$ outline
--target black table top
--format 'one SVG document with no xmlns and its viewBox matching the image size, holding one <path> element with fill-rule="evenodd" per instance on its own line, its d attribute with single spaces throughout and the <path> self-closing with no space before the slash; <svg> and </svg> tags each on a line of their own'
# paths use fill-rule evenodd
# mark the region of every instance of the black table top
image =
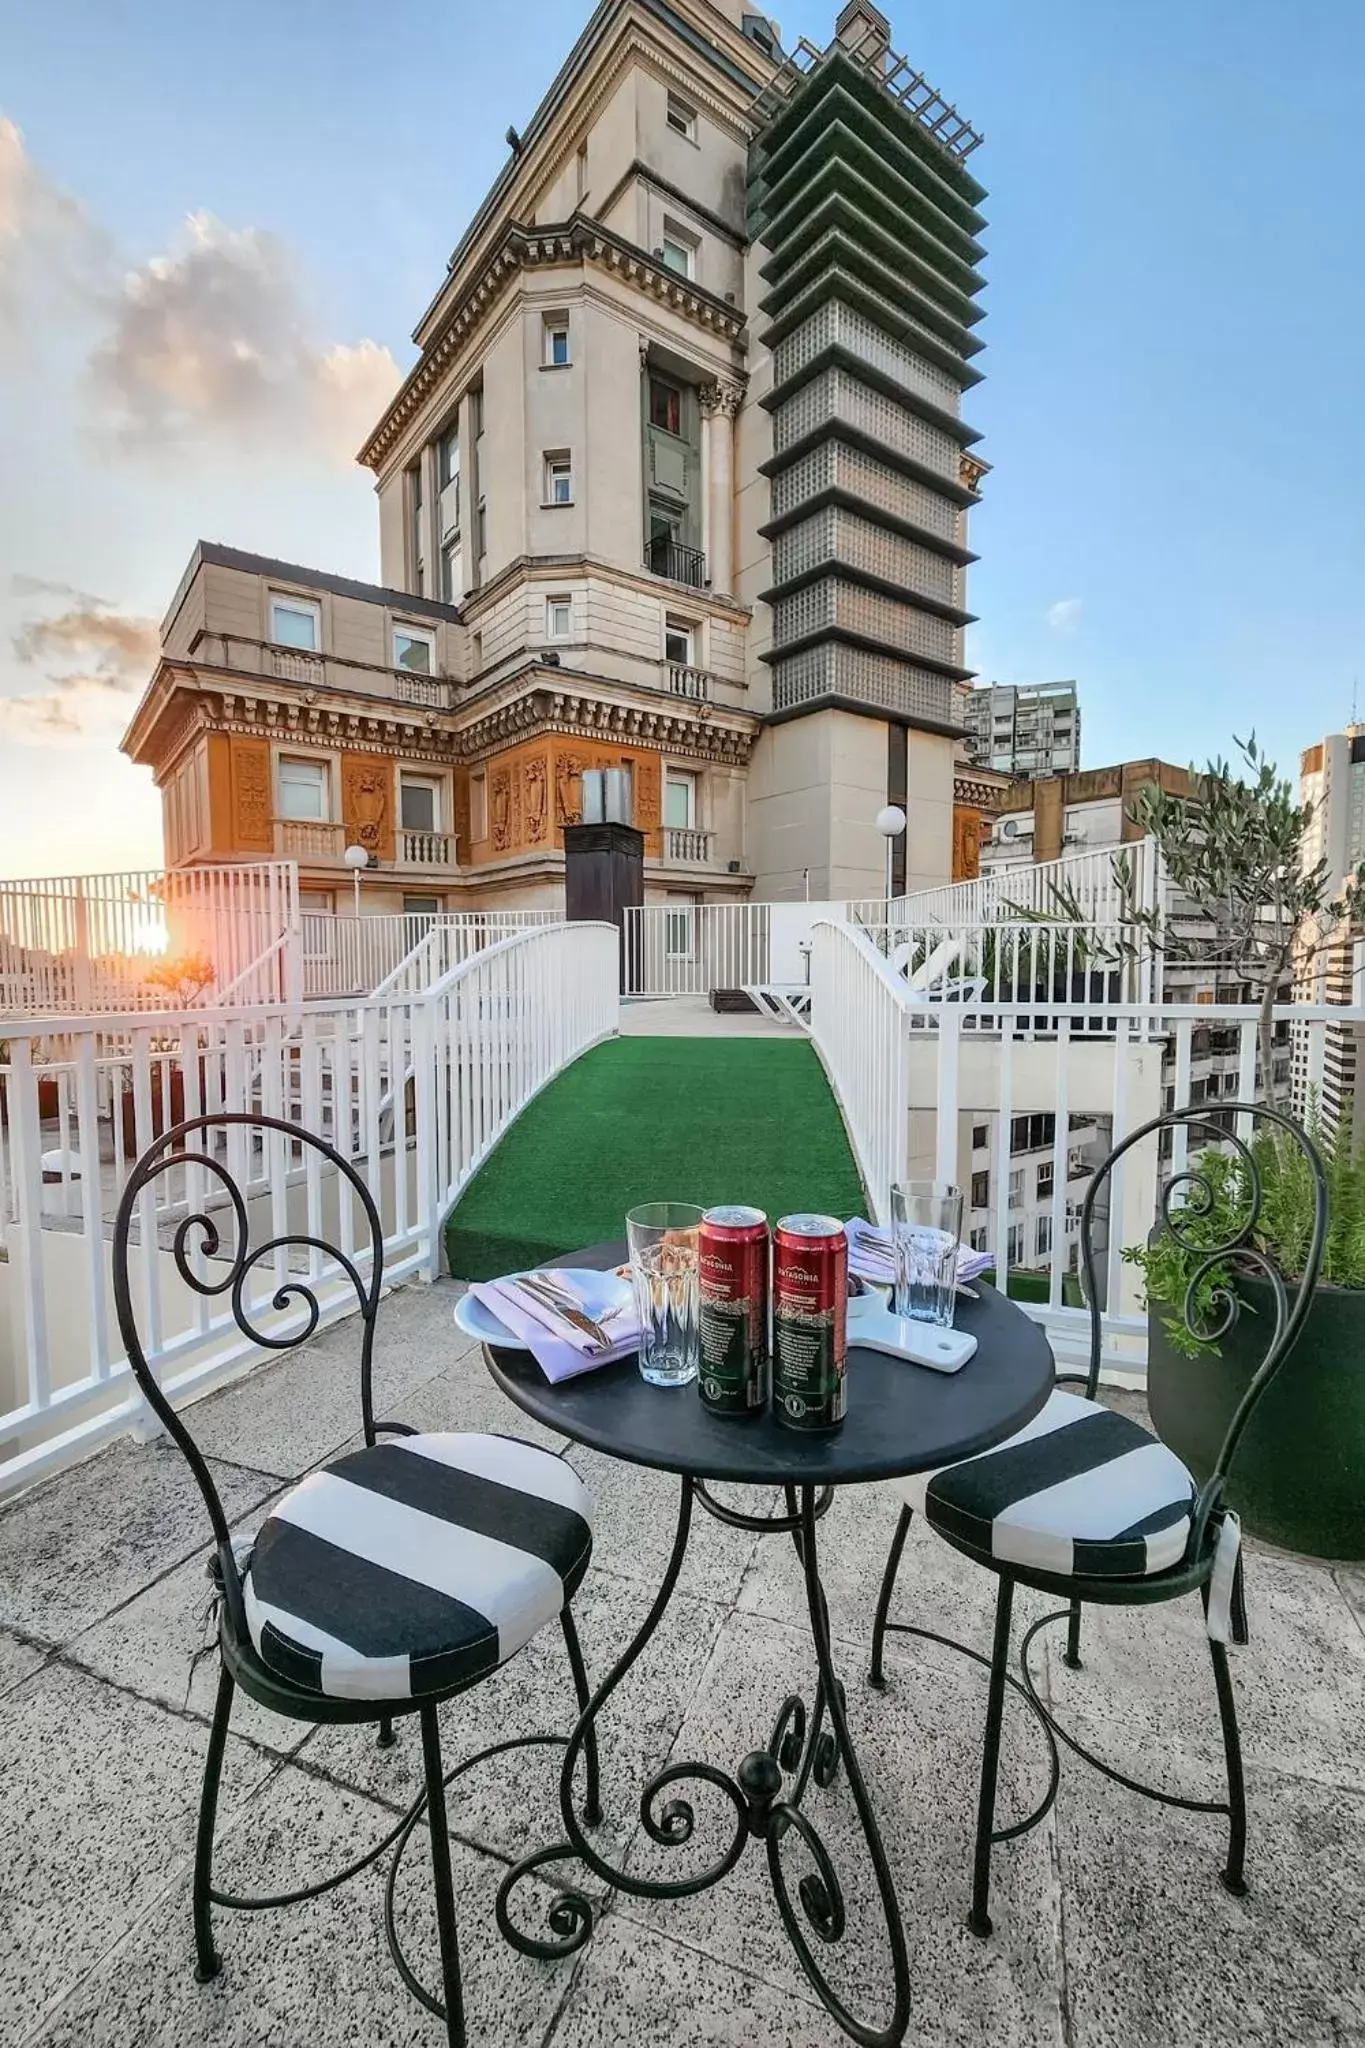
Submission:
<svg viewBox="0 0 1365 2048">
<path fill-rule="evenodd" d="M 940 1467 L 983 1451 L 1010 1436 L 1041 1410 L 1054 1386 L 1055 1366 L 1043 1328 L 993 1288 L 977 1282 L 981 1300 L 959 1300 L 955 1324 L 978 1338 L 976 1355 L 957 1374 L 945 1374 L 850 1344 L 847 1365 L 847 1412 L 842 1426 L 828 1434 L 800 1433 L 777 1421 L 771 1412 L 747 1418 L 717 1417 L 702 1404 L 695 1381 L 679 1389 L 659 1388 L 644 1382 L 633 1356 L 553 1386 L 529 1352 L 484 1346 L 492 1377 L 515 1404 L 542 1425 L 623 1461 L 708 1480 L 773 1485 L 786 1483 L 818 1485 L 869 1482 Z M 623 1241 L 560 1256 L 553 1264 L 603 1269 L 626 1260 Z"/>
</svg>

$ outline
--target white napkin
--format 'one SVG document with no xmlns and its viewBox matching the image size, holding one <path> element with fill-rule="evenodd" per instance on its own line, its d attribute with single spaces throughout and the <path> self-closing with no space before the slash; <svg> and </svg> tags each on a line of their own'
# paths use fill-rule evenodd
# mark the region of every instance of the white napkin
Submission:
<svg viewBox="0 0 1365 2048">
<path fill-rule="evenodd" d="M 505 1280 L 471 1284 L 470 1293 L 513 1334 L 525 1342 L 552 1385 L 633 1354 L 638 1349 L 640 1332 L 632 1304 L 613 1324 L 613 1330 L 619 1333 L 609 1349 L 597 1349 L 592 1338 L 547 1307 L 531 1312 Z"/>
<path fill-rule="evenodd" d="M 874 1225 L 862 1218 L 854 1218 L 844 1224 L 849 1246 L 849 1269 L 856 1277 L 885 1285 L 894 1284 L 895 1264 L 890 1231 Z M 960 1244 L 955 1278 L 958 1288 L 966 1285 L 995 1265 L 995 1255 L 990 1252 L 975 1252 Z"/>
</svg>

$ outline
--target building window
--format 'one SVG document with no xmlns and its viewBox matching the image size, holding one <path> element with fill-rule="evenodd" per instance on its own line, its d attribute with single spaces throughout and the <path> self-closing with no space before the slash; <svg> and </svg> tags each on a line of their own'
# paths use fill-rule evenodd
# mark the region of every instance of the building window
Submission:
<svg viewBox="0 0 1365 2048">
<path fill-rule="evenodd" d="M 990 1176 L 988 1171 L 981 1171 L 973 1174 L 971 1178 L 971 1205 L 973 1209 L 984 1209 L 990 1206 Z"/>
<path fill-rule="evenodd" d="M 1008 1200 L 1010 1208 L 1020 1208 L 1023 1203 L 1023 1169 L 1014 1169 L 1009 1173 Z"/>
<path fill-rule="evenodd" d="M 279 814 L 283 819 L 326 822 L 329 818 L 330 772 L 328 763 L 282 757 L 277 766 Z"/>
<path fill-rule="evenodd" d="M 300 889 L 299 896 L 302 930 L 302 951 L 304 960 L 331 960 L 335 954 L 336 931 L 334 922 L 335 900 L 333 892 Z"/>
<path fill-rule="evenodd" d="M 649 414 L 651 426 L 681 437 L 682 394 L 680 387 L 663 379 L 651 376 L 649 382 Z"/>
<path fill-rule="evenodd" d="M 403 774 L 400 778 L 400 825 L 406 831 L 434 833 L 441 830 L 440 784 L 438 780 L 427 777 L 416 777 Z"/>
<path fill-rule="evenodd" d="M 457 532 L 454 537 L 443 544 L 441 555 L 441 598 L 448 603 L 457 603 L 459 596 L 460 562 L 461 543 Z"/>
<path fill-rule="evenodd" d="M 1009 1225 L 1007 1236 L 1007 1267 L 1012 1268 L 1018 1267 L 1022 1263 L 1023 1253 L 1023 1226 L 1019 1224 Z"/>
<path fill-rule="evenodd" d="M 461 466 L 460 441 L 458 428 L 453 428 L 440 438 L 438 445 L 438 472 L 440 488 L 443 494 L 453 484 L 458 485 Z"/>
<path fill-rule="evenodd" d="M 404 625 L 395 625 L 393 629 L 393 667 L 431 676 L 435 670 L 435 634 L 428 629 Z"/>
<path fill-rule="evenodd" d="M 546 454 L 544 461 L 544 502 L 546 506 L 571 504 L 573 499 L 571 458 L 567 452 L 557 451 Z"/>
<path fill-rule="evenodd" d="M 468 675 L 471 680 L 482 672 L 483 665 L 483 635 L 481 630 L 470 631 L 468 645 Z"/>
<path fill-rule="evenodd" d="M 1051 1253 L 1053 1238 L 1051 1214 L 1043 1214 L 1036 1219 L 1035 1254 L 1039 1259 L 1048 1257 Z"/>
<path fill-rule="evenodd" d="M 543 363 L 545 367 L 555 368 L 568 366 L 571 362 L 569 324 L 567 314 L 545 315 L 543 330 Z"/>
<path fill-rule="evenodd" d="M 1051 1147 L 1055 1141 L 1056 1121 L 1054 1112 L 1012 1117 L 1010 1131 L 1010 1149 L 1012 1154 Z"/>
<path fill-rule="evenodd" d="M 985 1252 L 988 1248 L 988 1232 L 985 1226 L 981 1226 L 970 1230 L 970 1248 L 976 1252 Z"/>
<path fill-rule="evenodd" d="M 562 640 L 570 637 L 572 630 L 572 599 L 568 596 L 551 596 L 546 599 L 546 636 L 553 640 Z"/>
<path fill-rule="evenodd" d="M 664 804 L 664 825 L 679 829 L 694 828 L 696 821 L 696 775 L 683 771 L 669 770 L 665 779 Z"/>
<path fill-rule="evenodd" d="M 481 770 L 470 775 L 470 833 L 472 842 L 482 842 L 488 837 L 487 803 L 487 786 L 486 773 Z"/>
<path fill-rule="evenodd" d="M 441 913 L 441 899 L 435 895 L 412 894 L 403 895 L 403 912 L 406 917 L 431 918 Z"/>
<path fill-rule="evenodd" d="M 691 107 L 676 92 L 669 91 L 667 95 L 666 116 L 668 128 L 690 140 L 696 140 L 696 117 Z"/>
<path fill-rule="evenodd" d="M 695 915 L 693 903 L 689 902 L 685 907 L 669 907 L 666 912 L 665 923 L 665 951 L 668 958 L 693 958 L 695 943 Z"/>
<path fill-rule="evenodd" d="M 972 1145 L 974 1151 L 989 1148 L 989 1127 L 985 1124 L 975 1124 L 972 1131 Z"/>
<path fill-rule="evenodd" d="M 314 652 L 320 651 L 321 631 L 321 613 L 319 604 L 312 600 L 272 593 L 270 599 L 270 639 L 276 644 Z"/>
<path fill-rule="evenodd" d="M 678 231 L 665 229 L 658 253 L 664 267 L 687 279 L 693 278 L 695 263 L 695 245 L 684 239 Z"/>
<path fill-rule="evenodd" d="M 1054 1175 L 1053 1162 L 1049 1161 L 1039 1164 L 1037 1170 L 1036 1191 L 1039 1200 L 1048 1198 L 1052 1195 Z"/>
<path fill-rule="evenodd" d="M 695 642 L 695 629 L 691 623 L 669 615 L 665 617 L 665 660 L 676 666 L 690 667 L 694 664 Z"/>
</svg>

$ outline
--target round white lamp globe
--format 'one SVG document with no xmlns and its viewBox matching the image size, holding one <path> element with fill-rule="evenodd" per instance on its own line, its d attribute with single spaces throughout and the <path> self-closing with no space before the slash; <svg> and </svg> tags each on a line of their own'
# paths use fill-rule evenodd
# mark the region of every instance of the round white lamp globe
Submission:
<svg viewBox="0 0 1365 2048">
<path fill-rule="evenodd" d="M 907 823 L 907 813 L 897 805 L 887 805 L 880 810 L 876 818 L 876 826 L 879 832 L 889 840 L 899 836 L 905 831 Z"/>
<path fill-rule="evenodd" d="M 353 844 L 346 847 L 343 857 L 345 863 L 349 868 L 358 871 L 367 867 L 369 863 L 369 854 L 366 848 L 357 844 Z"/>
</svg>

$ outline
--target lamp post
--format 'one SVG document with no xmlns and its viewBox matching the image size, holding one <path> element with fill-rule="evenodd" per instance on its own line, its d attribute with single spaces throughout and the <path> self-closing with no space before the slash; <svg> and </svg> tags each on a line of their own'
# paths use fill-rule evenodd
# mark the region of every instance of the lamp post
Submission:
<svg viewBox="0 0 1365 2048">
<path fill-rule="evenodd" d="M 876 818 L 876 827 L 885 838 L 885 899 L 887 907 L 887 921 L 889 925 L 889 907 L 892 895 L 893 842 L 905 832 L 907 824 L 907 813 L 897 805 L 888 804 L 879 811 Z"/>
<path fill-rule="evenodd" d="M 360 915 L 360 875 L 362 870 L 368 867 L 370 857 L 367 848 L 357 844 L 346 846 L 343 856 L 344 862 L 352 871 L 354 888 L 354 906 L 356 917 Z"/>
</svg>

